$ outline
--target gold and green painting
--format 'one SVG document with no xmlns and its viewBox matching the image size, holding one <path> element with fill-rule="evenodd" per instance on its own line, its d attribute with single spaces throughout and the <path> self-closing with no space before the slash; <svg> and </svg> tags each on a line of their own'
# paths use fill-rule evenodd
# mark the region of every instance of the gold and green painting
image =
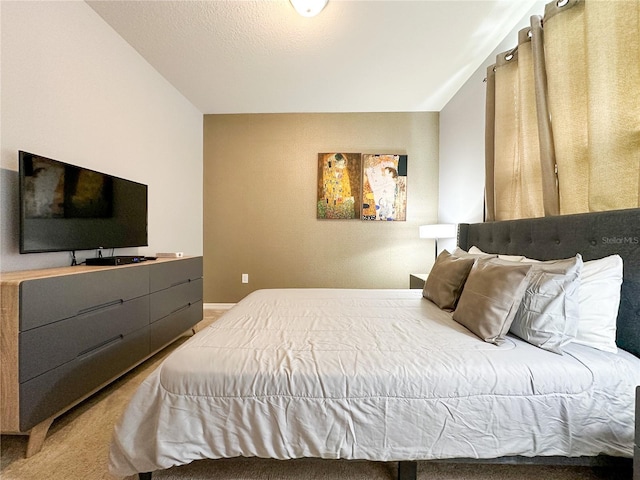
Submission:
<svg viewBox="0 0 640 480">
<path fill-rule="evenodd" d="M 406 221 L 407 185 L 407 155 L 362 154 L 363 185 L 362 192 L 363 198 L 361 216 L 362 220 L 393 221 Z"/>
<path fill-rule="evenodd" d="M 318 153 L 318 160 L 317 219 L 358 219 L 360 215 L 362 183 L 361 153 Z"/>
</svg>

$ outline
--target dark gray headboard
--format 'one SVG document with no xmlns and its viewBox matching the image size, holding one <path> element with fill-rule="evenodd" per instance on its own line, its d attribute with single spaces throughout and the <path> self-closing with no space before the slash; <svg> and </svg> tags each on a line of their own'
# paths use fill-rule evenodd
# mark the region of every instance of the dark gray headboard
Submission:
<svg viewBox="0 0 640 480">
<path fill-rule="evenodd" d="M 617 343 L 619 347 L 640 357 L 640 208 L 632 209 L 538 218 L 470 224 L 459 224 L 458 245 L 465 250 L 475 246 L 486 252 L 504 254 L 521 255 L 541 260 L 568 258 L 579 252 L 585 261 L 591 260 L 618 253 L 624 261 L 624 276 L 621 292 L 621 300 L 617 323 Z"/>
</svg>

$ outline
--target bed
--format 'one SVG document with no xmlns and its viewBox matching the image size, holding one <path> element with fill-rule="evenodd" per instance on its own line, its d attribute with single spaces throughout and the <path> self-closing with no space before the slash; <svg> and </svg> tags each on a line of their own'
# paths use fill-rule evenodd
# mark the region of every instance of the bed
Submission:
<svg viewBox="0 0 640 480">
<path fill-rule="evenodd" d="M 627 210 L 514 221 L 460 225 L 458 243 L 462 251 L 451 259 L 470 266 L 454 308 L 439 308 L 430 291 L 408 290 L 291 289 L 255 291 L 172 353 L 141 385 L 115 428 L 108 466 L 113 475 L 151 478 L 151 472 L 205 458 L 256 457 L 283 459 L 307 457 L 398 461 L 400 478 L 415 478 L 416 460 L 567 459 L 588 462 L 594 459 L 633 457 L 634 391 L 640 380 L 640 209 Z M 531 260 L 571 259 L 573 275 L 590 261 L 618 255 L 624 265 L 614 345 L 597 348 L 586 342 L 563 341 L 561 345 L 503 332 L 499 340 L 469 324 L 463 307 L 478 303 L 471 295 L 473 282 L 486 285 L 478 271 L 509 272 L 496 281 L 510 280 L 500 288 L 518 290 L 518 305 L 530 294 L 533 270 L 549 276 L 547 264 L 532 266 Z"/>
</svg>

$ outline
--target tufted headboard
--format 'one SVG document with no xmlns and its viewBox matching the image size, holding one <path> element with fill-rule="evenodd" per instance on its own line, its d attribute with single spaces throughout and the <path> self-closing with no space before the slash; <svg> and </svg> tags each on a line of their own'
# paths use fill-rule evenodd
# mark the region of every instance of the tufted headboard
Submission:
<svg viewBox="0 0 640 480">
<path fill-rule="evenodd" d="M 486 252 L 503 254 L 520 255 L 541 260 L 568 258 L 579 252 L 585 261 L 596 259 L 615 254 L 622 256 L 624 267 L 623 283 L 621 289 L 621 298 L 617 322 L 617 343 L 619 347 L 640 357 L 640 208 L 631 209 L 526 219 L 470 224 L 460 224 L 458 231 L 458 245 L 465 250 L 475 246 Z"/>
</svg>

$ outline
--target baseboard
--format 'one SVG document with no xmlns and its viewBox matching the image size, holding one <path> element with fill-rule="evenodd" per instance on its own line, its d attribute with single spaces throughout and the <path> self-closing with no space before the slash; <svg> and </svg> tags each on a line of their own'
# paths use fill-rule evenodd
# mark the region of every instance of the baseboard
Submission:
<svg viewBox="0 0 640 480">
<path fill-rule="evenodd" d="M 235 306 L 235 303 L 204 303 L 203 306 L 203 310 L 228 310 Z"/>
</svg>

